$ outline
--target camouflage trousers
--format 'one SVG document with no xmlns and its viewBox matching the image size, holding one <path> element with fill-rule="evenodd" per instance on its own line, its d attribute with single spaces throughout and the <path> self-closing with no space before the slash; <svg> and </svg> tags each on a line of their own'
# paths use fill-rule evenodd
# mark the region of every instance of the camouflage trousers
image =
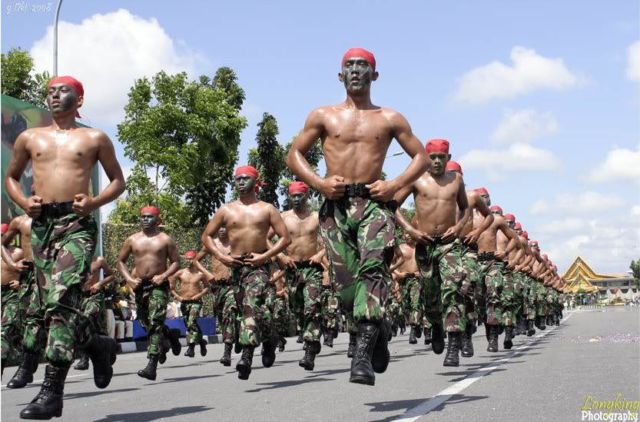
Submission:
<svg viewBox="0 0 640 422">
<path fill-rule="evenodd" d="M 535 283 L 532 278 L 528 277 L 524 277 L 523 298 L 523 313 L 524 317 L 528 320 L 535 320 L 536 314 L 536 298 Z"/>
<path fill-rule="evenodd" d="M 322 286 L 321 297 L 321 305 L 322 327 L 323 331 L 337 330 L 338 326 L 339 298 L 330 284 L 326 286 Z"/>
<path fill-rule="evenodd" d="M 321 324 L 322 320 L 321 311 L 321 301 L 322 279 L 323 268 L 319 265 L 310 265 L 305 268 L 303 263 L 298 263 L 298 269 L 288 269 L 286 273 L 287 283 L 290 287 L 290 293 L 289 297 L 291 306 L 291 311 L 301 323 L 304 341 L 319 341 L 321 333 Z"/>
<path fill-rule="evenodd" d="M 85 316 L 89 319 L 94 331 L 103 335 L 107 335 L 107 328 L 105 306 L 104 294 L 101 290 L 96 293 L 90 294 L 85 292 L 81 302 L 81 310 Z"/>
<path fill-rule="evenodd" d="M 168 348 L 168 327 L 164 324 L 166 317 L 167 307 L 169 300 L 169 295 L 168 286 L 166 283 L 160 286 L 152 285 L 150 280 L 143 280 L 142 285 L 135 291 L 135 297 L 137 314 L 137 318 L 147 333 L 148 339 L 148 347 L 147 354 L 148 358 L 153 357 L 165 352 Z"/>
<path fill-rule="evenodd" d="M 470 292 L 463 290 L 470 287 L 466 281 L 468 274 L 464 266 L 463 255 L 464 251 L 459 239 L 447 244 L 433 243 L 416 245 L 415 256 L 423 283 L 423 294 L 425 307 L 424 315 L 433 328 L 436 324 L 442 326 L 444 316 L 444 327 L 447 332 L 462 332 L 466 329 L 467 319 L 465 308 L 465 298 Z"/>
<path fill-rule="evenodd" d="M 288 336 L 289 324 L 291 315 L 289 307 L 289 301 L 286 296 L 276 296 L 274 301 L 273 314 L 273 322 L 274 328 L 278 334 L 284 337 Z"/>
<path fill-rule="evenodd" d="M 274 341 L 276 334 L 273 324 L 273 308 L 276 295 L 274 286 L 270 281 L 270 265 L 255 266 L 244 265 L 232 269 L 232 278 L 235 285 L 239 286 L 239 293 L 242 309 L 239 316 L 240 322 L 239 343 L 244 346 L 257 346 L 262 342 Z"/>
<path fill-rule="evenodd" d="M 524 285 L 524 273 L 512 271 L 505 267 L 503 275 L 504 282 L 504 286 L 501 297 L 501 300 L 503 308 L 503 318 L 501 323 L 506 326 L 515 326 L 518 316 L 522 310 L 522 305 L 523 297 L 522 293 Z"/>
<path fill-rule="evenodd" d="M 181 302 L 181 310 L 186 326 L 186 340 L 187 344 L 199 344 L 203 338 L 202 331 L 197 322 L 197 320 L 200 316 L 200 312 L 202 308 L 202 300 L 198 299 L 199 300 L 190 300 Z"/>
<path fill-rule="evenodd" d="M 48 362 L 55 366 L 69 366 L 73 361 L 76 346 L 85 346 L 96 332 L 90 319 L 81 312 L 81 304 L 83 297 L 81 287 L 90 273 L 91 259 L 94 253 L 97 235 L 97 226 L 92 216 L 82 217 L 72 213 L 60 217 L 42 216 L 32 221 L 32 243 L 35 271 L 35 282 L 30 294 L 28 307 L 26 311 L 23 350 L 30 353 L 38 354 L 46 343 L 45 355 Z"/>
<path fill-rule="evenodd" d="M 238 288 L 226 280 L 216 281 L 212 287 L 212 291 L 214 296 L 214 308 L 217 319 L 221 324 L 221 330 L 223 342 L 230 344 L 235 342 L 238 335 L 238 301 L 237 303 Z"/>
<path fill-rule="evenodd" d="M 505 266 L 503 262 L 496 259 L 493 253 L 480 253 L 479 258 L 481 273 L 481 283 L 485 286 L 484 290 L 485 296 L 486 310 L 484 322 L 488 325 L 500 325 L 503 320 L 503 308 L 501 300 L 501 296 L 504 288 Z"/>
<path fill-rule="evenodd" d="M 388 320 L 393 323 L 398 322 L 403 316 L 402 307 L 400 302 L 396 299 L 394 295 L 390 295 L 386 307 L 386 311 Z"/>
<path fill-rule="evenodd" d="M 401 281 L 401 288 L 403 300 L 403 307 L 410 325 L 415 326 L 421 325 L 423 319 L 424 303 L 422 292 L 422 284 L 417 275 L 410 275 Z"/>
<path fill-rule="evenodd" d="M 484 321 L 485 314 L 484 310 L 485 306 L 483 282 L 481 284 L 481 271 L 478 259 L 477 246 L 472 247 L 467 245 L 463 245 L 463 250 L 462 259 L 463 265 L 467 272 L 467 276 L 463 282 L 461 291 L 465 292 L 464 298 L 465 312 L 468 322 L 474 325 L 480 317 Z"/>
<path fill-rule="evenodd" d="M 21 301 L 21 289 L 16 290 L 3 286 L 2 293 L 2 316 L 1 339 L 1 359 L 3 363 L 15 363 L 19 362 L 22 348 L 21 343 L 23 331 L 24 307 Z"/>
<path fill-rule="evenodd" d="M 385 306 L 391 279 L 389 266 L 393 256 L 395 241 L 395 229 L 396 225 L 394 211 L 386 205 L 361 197 L 346 197 L 339 200 L 325 200 L 319 212 L 321 233 L 324 239 L 330 266 L 330 275 L 340 295 L 342 308 L 356 324 L 361 321 L 382 321 L 385 313 Z"/>
</svg>

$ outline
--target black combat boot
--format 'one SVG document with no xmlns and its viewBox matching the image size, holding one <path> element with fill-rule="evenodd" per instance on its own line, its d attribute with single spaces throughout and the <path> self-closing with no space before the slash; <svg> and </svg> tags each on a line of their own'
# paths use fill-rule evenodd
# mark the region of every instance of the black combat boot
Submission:
<svg viewBox="0 0 640 422">
<path fill-rule="evenodd" d="M 23 360 L 18 369 L 12 378 L 6 386 L 13 389 L 18 388 L 22 388 L 33 381 L 33 374 L 36 370 L 38 365 L 38 354 L 25 352 L 23 355 Z"/>
<path fill-rule="evenodd" d="M 496 325 L 486 325 L 487 333 L 488 343 L 487 352 L 498 352 L 498 347 L 499 327 Z"/>
<path fill-rule="evenodd" d="M 388 348 L 388 342 L 390 337 L 391 327 L 389 321 L 383 319 L 378 328 L 379 331 L 377 340 L 372 355 L 371 362 L 374 372 L 379 373 L 384 373 L 388 366 L 390 359 L 390 354 Z"/>
<path fill-rule="evenodd" d="M 179 340 L 181 335 L 181 331 L 177 328 L 173 328 L 168 330 L 168 338 L 173 355 L 177 356 L 180 354 L 181 348 L 181 344 Z"/>
<path fill-rule="evenodd" d="M 230 366 L 231 364 L 231 353 L 233 345 L 232 343 L 224 343 L 224 351 L 222 356 L 219 362 L 225 366 Z"/>
<path fill-rule="evenodd" d="M 323 344 L 327 346 L 332 348 L 333 346 L 333 342 L 335 335 L 333 334 L 335 334 L 333 330 L 326 328 L 323 333 L 324 339 Z"/>
<path fill-rule="evenodd" d="M 189 343 L 186 352 L 185 350 L 184 356 L 193 358 L 195 355 L 195 343 L 190 343 L 190 345 Z"/>
<path fill-rule="evenodd" d="M 534 321 L 535 320 L 529 319 L 527 321 L 527 330 L 526 335 L 529 337 L 534 335 L 536 331 L 535 330 L 534 325 Z"/>
<path fill-rule="evenodd" d="M 236 366 L 236 370 L 238 371 L 238 378 L 242 380 L 247 380 L 251 372 L 252 361 L 254 352 L 254 346 L 250 346 L 246 345 L 248 346 L 243 346 L 242 355 Z"/>
<path fill-rule="evenodd" d="M 541 330 L 545 330 L 546 328 L 545 321 L 545 317 L 543 316 L 537 316 L 535 320 L 535 326 Z"/>
<path fill-rule="evenodd" d="M 401 318 L 399 322 L 400 335 L 404 335 L 406 330 L 406 324 L 404 318 Z"/>
<path fill-rule="evenodd" d="M 423 328 L 424 334 L 424 344 L 427 345 L 431 344 L 432 341 L 431 330 L 430 328 L 425 327 Z"/>
<path fill-rule="evenodd" d="M 358 325 L 358 331 L 356 339 L 356 345 L 354 355 L 352 359 L 351 368 L 350 382 L 371 385 L 375 385 L 375 375 L 371 361 L 378 335 L 379 328 L 376 324 L 368 322 L 363 322 Z"/>
<path fill-rule="evenodd" d="M 321 346 L 319 341 L 304 341 L 307 345 L 304 356 L 299 362 L 299 366 L 304 368 L 305 370 L 312 371 L 314 368 L 315 357 L 320 351 Z"/>
<path fill-rule="evenodd" d="M 199 342 L 200 349 L 200 353 L 203 357 L 207 355 L 207 341 L 203 339 L 202 338 Z"/>
<path fill-rule="evenodd" d="M 513 335 L 514 327 L 512 326 L 507 326 L 505 329 L 505 337 L 503 343 L 504 349 L 508 350 L 512 348 L 513 344 L 512 339 L 513 339 Z"/>
<path fill-rule="evenodd" d="M 279 335 L 278 344 L 278 351 L 280 352 L 284 352 L 285 350 L 285 346 L 287 342 L 286 338 L 281 334 Z"/>
<path fill-rule="evenodd" d="M 107 387 L 111 380 L 113 373 L 112 365 L 114 364 L 117 350 L 117 344 L 114 339 L 103 335 L 94 335 L 90 342 L 86 346 L 84 350 L 88 355 L 92 362 L 94 378 L 94 382 L 97 387 L 102 389 Z"/>
<path fill-rule="evenodd" d="M 61 417 L 63 406 L 63 397 L 64 383 L 70 366 L 58 367 L 51 365 L 47 365 L 45 371 L 44 379 L 40 391 L 27 407 L 20 412 L 20 418 L 25 419 L 30 419 L 47 420 L 53 417 Z"/>
<path fill-rule="evenodd" d="M 394 321 L 391 327 L 391 333 L 392 337 L 396 337 L 398 333 L 398 324 Z"/>
<path fill-rule="evenodd" d="M 354 357 L 356 347 L 356 343 L 357 335 L 352 333 L 349 333 L 349 343 L 347 352 L 347 356 L 350 358 Z"/>
<path fill-rule="evenodd" d="M 459 367 L 459 355 L 462 333 L 458 332 L 449 332 L 448 335 L 447 353 L 443 362 L 443 366 Z"/>
<path fill-rule="evenodd" d="M 560 325 L 561 313 L 556 313 L 555 316 L 555 325 L 558 326 Z"/>
<path fill-rule="evenodd" d="M 412 325 L 411 326 L 409 336 L 409 343 L 412 344 L 417 344 L 417 340 L 416 331 L 419 331 L 419 327 Z"/>
<path fill-rule="evenodd" d="M 159 357 L 158 355 L 154 355 L 149 357 L 147 365 L 144 369 L 138 371 L 137 373 L 139 376 L 154 381 L 156 378 L 156 373 Z"/>
<path fill-rule="evenodd" d="M 262 343 L 261 355 L 261 359 L 264 367 L 267 368 L 272 367 L 276 359 L 275 349 L 276 349 L 275 343 L 272 341 L 266 341 Z"/>
<path fill-rule="evenodd" d="M 514 335 L 522 335 L 526 334 L 526 320 L 523 318 L 519 318 L 517 322 L 517 323 Z"/>
<path fill-rule="evenodd" d="M 74 369 L 79 370 L 88 370 L 89 366 L 89 358 L 87 354 L 81 351 L 78 351 L 79 357 L 78 363 L 74 366 Z"/>
<path fill-rule="evenodd" d="M 445 343 L 444 339 L 445 335 L 444 329 L 441 323 L 435 323 L 432 328 L 432 349 L 435 354 L 442 354 L 444 350 Z"/>
<path fill-rule="evenodd" d="M 301 330 L 299 333 L 298 339 L 297 337 L 296 343 L 301 344 L 304 342 L 303 337 L 303 333 Z"/>
<path fill-rule="evenodd" d="M 474 350 L 472 341 L 472 337 L 474 326 L 468 323 L 463 334 L 462 332 L 462 342 L 461 353 L 462 357 L 474 357 Z"/>
</svg>

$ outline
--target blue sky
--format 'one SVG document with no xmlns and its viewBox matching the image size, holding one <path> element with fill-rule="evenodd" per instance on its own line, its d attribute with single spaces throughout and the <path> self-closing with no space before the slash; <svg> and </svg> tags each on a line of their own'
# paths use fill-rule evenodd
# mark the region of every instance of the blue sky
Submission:
<svg viewBox="0 0 640 422">
<path fill-rule="evenodd" d="M 336 78 L 342 53 L 351 46 L 362 46 L 376 53 L 380 77 L 372 88 L 374 102 L 403 112 L 422 141 L 439 136 L 451 140 L 453 157 L 462 163 L 468 188 L 487 186 L 495 203 L 514 213 L 563 271 L 579 254 L 599 272 L 626 272 L 631 259 L 640 259 L 640 8 L 636 1 L 529 1 L 525 2 L 479 1 L 446 2 L 373 0 L 308 2 L 280 1 L 190 2 L 66 0 L 62 5 L 60 35 L 60 73 L 76 75 L 85 83 L 85 122 L 105 130 L 116 141 L 116 130 L 132 79 L 164 69 L 174 72 L 185 69 L 190 75 L 213 74 L 220 65 L 233 67 L 247 96 L 243 112 L 250 122 L 242 137 L 241 161 L 255 141 L 256 125 L 265 111 L 278 118 L 281 143 L 286 143 L 300 130 L 308 111 L 318 106 L 342 101 L 345 92 Z M 50 30 L 55 2 L 37 0 L 2 3 L 2 51 L 19 46 L 32 52 L 39 70 L 51 68 Z M 384 168 L 391 177 L 402 171 L 409 160 L 402 156 L 390 158 Z M 131 167 L 118 148 L 124 168 Z"/>
</svg>

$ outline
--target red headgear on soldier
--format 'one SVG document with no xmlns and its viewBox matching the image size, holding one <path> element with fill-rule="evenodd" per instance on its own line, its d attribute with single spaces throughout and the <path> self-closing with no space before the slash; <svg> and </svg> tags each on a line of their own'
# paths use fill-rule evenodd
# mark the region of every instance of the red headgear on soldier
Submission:
<svg viewBox="0 0 640 422">
<path fill-rule="evenodd" d="M 522 227 L 521 223 L 517 222 L 514 227 L 514 229 L 519 230 L 523 229 L 522 228 Z"/>
<path fill-rule="evenodd" d="M 504 215 L 505 220 L 510 221 L 516 222 L 516 218 L 515 215 L 508 213 Z"/>
<path fill-rule="evenodd" d="M 73 87 L 76 93 L 80 97 L 84 97 L 84 89 L 82 83 L 73 77 L 71 76 L 59 76 L 51 79 L 48 84 L 48 89 L 53 85 L 62 83 L 63 84 L 69 85 Z M 81 117 L 79 113 L 76 110 L 76 117 Z"/>
<path fill-rule="evenodd" d="M 376 67 L 376 60 L 373 53 L 363 48 L 349 48 L 345 53 L 342 58 L 341 65 L 343 66 L 346 61 L 350 58 L 357 57 L 363 58 L 370 64 L 374 71 Z"/>
<path fill-rule="evenodd" d="M 484 187 L 482 187 L 474 189 L 474 191 L 481 195 L 489 195 L 489 194 L 488 190 Z"/>
<path fill-rule="evenodd" d="M 463 173 L 461 165 L 457 162 L 453 160 L 449 160 L 451 161 L 448 161 L 445 167 L 445 171 L 456 171 L 463 175 Z"/>
<path fill-rule="evenodd" d="M 489 208 L 491 212 L 497 212 L 501 214 L 503 213 L 503 211 L 501 207 L 497 205 L 494 205 Z"/>
<path fill-rule="evenodd" d="M 192 250 L 189 250 L 184 253 L 184 257 L 188 259 L 195 259 L 197 255 L 196 251 Z"/>
<path fill-rule="evenodd" d="M 528 239 L 528 233 L 527 231 L 523 231 L 522 234 L 522 236 L 526 239 Z"/>
<path fill-rule="evenodd" d="M 449 154 L 449 142 L 444 139 L 433 139 L 429 140 L 425 147 L 426 152 L 429 153 L 436 152 Z"/>
<path fill-rule="evenodd" d="M 8 230 L 9 226 L 10 225 L 6 223 L 2 223 L 1 226 L 1 234 L 5 234 Z"/>
<path fill-rule="evenodd" d="M 146 214 L 151 214 L 157 217 L 161 216 L 160 215 L 160 209 L 154 206 L 146 206 L 140 209 L 140 213 L 141 215 Z"/>
<path fill-rule="evenodd" d="M 255 167 L 247 165 L 248 166 L 242 166 L 238 167 L 235 171 L 235 176 L 246 175 L 248 175 L 257 180 L 259 175 L 257 170 Z"/>
<path fill-rule="evenodd" d="M 309 186 L 305 183 L 301 181 L 294 181 L 289 184 L 288 191 L 290 194 L 299 193 L 307 193 L 309 189 Z"/>
</svg>

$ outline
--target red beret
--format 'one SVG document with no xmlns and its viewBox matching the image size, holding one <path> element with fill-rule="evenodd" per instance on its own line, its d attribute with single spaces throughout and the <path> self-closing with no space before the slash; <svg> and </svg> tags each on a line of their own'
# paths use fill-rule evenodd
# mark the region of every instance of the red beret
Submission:
<svg viewBox="0 0 640 422">
<path fill-rule="evenodd" d="M 71 76 L 59 76 L 51 79 L 48 84 L 48 88 L 53 85 L 62 83 L 63 84 L 72 86 L 78 96 L 84 96 L 84 89 L 82 83 L 73 77 Z M 76 110 L 76 117 L 80 117 L 80 115 Z"/>
<path fill-rule="evenodd" d="M 484 187 L 482 187 L 474 189 L 474 191 L 481 195 L 489 195 L 489 194 L 488 190 Z"/>
<path fill-rule="evenodd" d="M 508 213 L 504 215 L 505 220 L 510 221 L 516 222 L 516 217 L 512 214 Z"/>
<path fill-rule="evenodd" d="M 489 208 L 491 212 L 497 212 L 501 214 L 502 216 L 503 211 L 501 207 L 497 205 L 494 205 Z"/>
<path fill-rule="evenodd" d="M 449 154 L 449 142 L 444 139 L 433 139 L 429 140 L 425 147 L 426 153 L 436 152 L 445 153 Z"/>
<path fill-rule="evenodd" d="M 445 171 L 456 171 L 463 175 L 463 172 L 461 167 L 459 163 L 453 160 L 451 160 L 447 162 L 445 169 Z"/>
<path fill-rule="evenodd" d="M 514 229 L 519 230 L 523 229 L 522 228 L 522 226 L 520 222 L 517 222 L 514 227 Z"/>
<path fill-rule="evenodd" d="M 195 259 L 197 255 L 197 252 L 193 250 L 189 250 L 185 252 L 183 256 L 188 259 Z"/>
<path fill-rule="evenodd" d="M 356 57 L 364 58 L 372 67 L 374 71 L 376 67 L 376 60 L 373 53 L 363 48 L 349 48 L 345 53 L 342 58 L 341 65 L 343 66 L 348 59 Z"/>
<path fill-rule="evenodd" d="M 252 166 L 242 166 L 238 167 L 235 171 L 235 176 L 246 175 L 248 175 L 255 179 L 258 179 L 258 172 L 256 168 Z"/>
<path fill-rule="evenodd" d="M 140 209 L 140 214 L 151 214 L 156 216 L 157 217 L 161 216 L 160 215 L 160 209 L 154 206 L 146 206 Z"/>
<path fill-rule="evenodd" d="M 290 194 L 299 193 L 305 193 L 309 190 L 309 186 L 305 183 L 301 181 L 294 181 L 289 184 L 288 191 Z"/>
<path fill-rule="evenodd" d="M 526 239 L 528 239 L 528 233 L 527 231 L 523 231 L 522 234 L 522 236 Z"/>
<path fill-rule="evenodd" d="M 2 223 L 1 226 L 1 234 L 5 234 L 8 230 L 9 226 L 10 225 L 6 223 Z"/>
</svg>

